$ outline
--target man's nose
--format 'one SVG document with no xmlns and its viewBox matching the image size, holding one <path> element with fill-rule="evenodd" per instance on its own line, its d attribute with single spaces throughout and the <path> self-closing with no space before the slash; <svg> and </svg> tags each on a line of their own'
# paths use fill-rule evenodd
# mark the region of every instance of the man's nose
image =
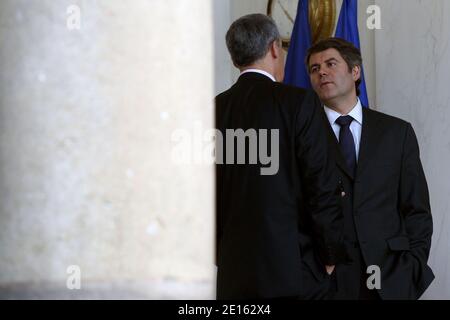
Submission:
<svg viewBox="0 0 450 320">
<path fill-rule="evenodd" d="M 327 74 L 327 72 L 325 68 L 321 68 L 319 71 L 320 78 L 321 77 L 328 75 Z"/>
</svg>

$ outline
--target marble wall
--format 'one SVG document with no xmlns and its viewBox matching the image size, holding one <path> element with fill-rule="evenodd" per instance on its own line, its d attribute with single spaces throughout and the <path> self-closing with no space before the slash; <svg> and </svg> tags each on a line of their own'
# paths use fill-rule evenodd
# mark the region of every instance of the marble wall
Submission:
<svg viewBox="0 0 450 320">
<path fill-rule="evenodd" d="M 380 6 L 382 15 L 382 29 L 375 32 L 376 96 L 376 105 L 380 111 L 396 116 L 411 122 L 418 138 L 421 151 L 421 157 L 429 186 L 434 224 L 434 231 L 430 262 L 436 278 L 422 298 L 427 299 L 450 299 L 450 221 L 449 217 L 450 201 L 450 171 L 448 165 L 450 161 L 450 91 L 448 87 L 450 80 L 450 2 L 445 0 L 376 0 L 375 3 Z"/>
</svg>

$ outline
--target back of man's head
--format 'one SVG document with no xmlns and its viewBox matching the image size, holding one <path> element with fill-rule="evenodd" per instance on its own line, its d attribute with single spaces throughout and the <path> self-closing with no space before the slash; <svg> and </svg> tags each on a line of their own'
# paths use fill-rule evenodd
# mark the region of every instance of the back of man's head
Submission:
<svg viewBox="0 0 450 320">
<path fill-rule="evenodd" d="M 232 23 L 226 35 L 226 43 L 234 65 L 238 68 L 242 68 L 252 64 L 263 58 L 267 53 L 274 41 L 280 42 L 280 35 L 277 27 L 274 21 L 268 16 L 261 14 L 250 14 L 240 18 Z"/>
</svg>

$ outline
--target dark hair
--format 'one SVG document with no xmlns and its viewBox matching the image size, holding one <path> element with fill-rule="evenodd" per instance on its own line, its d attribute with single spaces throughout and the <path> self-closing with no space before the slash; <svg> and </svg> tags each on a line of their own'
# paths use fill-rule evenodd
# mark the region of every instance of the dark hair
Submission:
<svg viewBox="0 0 450 320">
<path fill-rule="evenodd" d="M 242 17 L 232 23 L 226 35 L 226 43 L 233 62 L 236 67 L 244 67 L 249 65 L 264 57 L 267 53 L 271 44 L 275 41 L 280 42 L 280 35 L 276 25 L 272 18 L 262 14 L 251 14 Z"/>
<path fill-rule="evenodd" d="M 332 37 L 334 38 L 329 38 L 319 41 L 308 49 L 306 55 L 305 64 L 309 73 L 309 62 L 311 55 L 327 50 L 332 48 L 338 51 L 347 64 L 350 73 L 355 66 L 359 66 L 362 71 L 362 59 L 360 50 L 351 43 L 343 39 Z M 361 81 L 361 76 L 355 83 L 356 93 L 358 97 L 360 93 L 359 88 Z"/>
</svg>

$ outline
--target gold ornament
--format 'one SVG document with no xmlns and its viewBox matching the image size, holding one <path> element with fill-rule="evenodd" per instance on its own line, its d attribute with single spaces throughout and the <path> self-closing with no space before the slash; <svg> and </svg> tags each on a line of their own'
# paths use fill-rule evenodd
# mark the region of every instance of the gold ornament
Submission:
<svg viewBox="0 0 450 320">
<path fill-rule="evenodd" d="M 311 39 L 313 44 L 322 39 L 326 38 L 331 37 L 334 30 L 335 25 L 336 13 L 336 5 L 335 0 L 309 0 L 309 19 L 311 30 Z"/>
</svg>

